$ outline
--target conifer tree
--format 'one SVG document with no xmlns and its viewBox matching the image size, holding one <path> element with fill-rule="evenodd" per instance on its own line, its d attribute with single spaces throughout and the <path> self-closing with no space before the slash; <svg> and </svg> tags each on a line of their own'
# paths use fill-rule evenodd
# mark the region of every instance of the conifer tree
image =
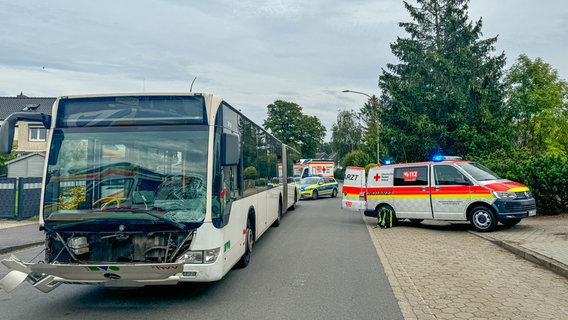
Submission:
<svg viewBox="0 0 568 320">
<path fill-rule="evenodd" d="M 505 54 L 492 56 L 497 37 L 482 39 L 482 19 L 474 23 L 468 19 L 468 0 L 417 0 L 417 7 L 403 2 L 413 21 L 398 23 L 409 35 L 405 38 L 398 38 L 391 46 L 391 50 L 398 60 L 399 64 L 388 64 L 379 79 L 379 86 L 382 90 L 381 103 L 381 142 L 388 147 L 389 154 L 399 161 L 423 161 L 434 152 L 470 157 L 485 153 L 510 143 L 508 135 L 501 131 L 507 129 L 508 118 L 503 105 L 503 88 L 500 82 L 505 62 Z"/>
</svg>

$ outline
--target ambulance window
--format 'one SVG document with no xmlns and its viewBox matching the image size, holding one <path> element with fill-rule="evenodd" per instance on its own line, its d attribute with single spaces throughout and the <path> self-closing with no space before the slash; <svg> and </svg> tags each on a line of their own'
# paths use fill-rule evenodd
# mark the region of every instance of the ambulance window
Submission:
<svg viewBox="0 0 568 320">
<path fill-rule="evenodd" d="M 394 186 L 424 186 L 428 185 L 428 166 L 415 166 L 417 167 L 412 167 L 394 168 Z"/>
<path fill-rule="evenodd" d="M 434 172 L 435 184 L 439 186 L 442 185 L 471 185 L 471 183 L 462 173 L 458 171 L 458 169 L 452 166 L 448 165 L 434 165 Z"/>
</svg>

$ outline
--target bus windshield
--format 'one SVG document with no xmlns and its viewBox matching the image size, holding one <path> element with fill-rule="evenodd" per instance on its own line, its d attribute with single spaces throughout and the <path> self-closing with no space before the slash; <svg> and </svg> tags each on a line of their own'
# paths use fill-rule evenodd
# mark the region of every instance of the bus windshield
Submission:
<svg viewBox="0 0 568 320">
<path fill-rule="evenodd" d="M 72 128 L 54 129 L 47 170 L 43 212 L 46 229 L 82 224 L 95 226 L 115 221 L 121 224 L 144 225 L 151 224 L 169 228 L 189 229 L 198 227 L 204 221 L 206 209 L 206 198 L 208 129 L 206 125 L 184 126 L 111 127 L 103 128 Z"/>
</svg>

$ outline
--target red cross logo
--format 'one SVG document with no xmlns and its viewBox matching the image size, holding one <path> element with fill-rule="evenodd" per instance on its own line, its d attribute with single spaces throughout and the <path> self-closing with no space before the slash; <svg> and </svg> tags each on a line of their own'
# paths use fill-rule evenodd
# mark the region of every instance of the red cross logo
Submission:
<svg viewBox="0 0 568 320">
<path fill-rule="evenodd" d="M 374 179 L 376 181 L 378 181 L 380 178 L 381 177 L 377 174 L 379 173 L 375 174 Z"/>
</svg>

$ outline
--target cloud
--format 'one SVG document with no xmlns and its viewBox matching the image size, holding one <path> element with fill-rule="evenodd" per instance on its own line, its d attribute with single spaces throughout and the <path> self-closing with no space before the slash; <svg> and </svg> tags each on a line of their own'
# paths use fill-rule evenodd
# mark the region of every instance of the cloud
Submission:
<svg viewBox="0 0 568 320">
<path fill-rule="evenodd" d="M 261 124 L 266 116 L 266 106 L 278 99 L 299 103 L 306 115 L 316 115 L 329 130 L 336 119 L 338 109 L 359 109 L 366 100 L 365 96 L 340 92 L 347 89 L 378 95 L 378 78 L 387 63 L 397 63 L 388 46 L 399 36 L 406 36 L 398 26 L 398 22 L 411 21 L 401 0 L 356 0 L 350 1 L 328 0 L 284 0 L 204 1 L 160 0 L 79 2 L 70 0 L 0 2 L 0 20 L 4 21 L 0 37 L 0 94 L 10 97 L 22 92 L 31 96 L 52 96 L 69 94 L 132 91 L 187 91 L 195 77 L 194 91 L 205 91 L 220 95 Z M 522 52 L 532 58 L 541 57 L 566 77 L 568 65 L 564 58 L 564 36 L 567 32 L 568 5 L 558 0 L 539 2 L 528 0 L 475 0 L 470 3 L 470 20 L 482 18 L 484 37 L 499 35 L 497 54 L 505 50 L 510 65 Z"/>
</svg>

